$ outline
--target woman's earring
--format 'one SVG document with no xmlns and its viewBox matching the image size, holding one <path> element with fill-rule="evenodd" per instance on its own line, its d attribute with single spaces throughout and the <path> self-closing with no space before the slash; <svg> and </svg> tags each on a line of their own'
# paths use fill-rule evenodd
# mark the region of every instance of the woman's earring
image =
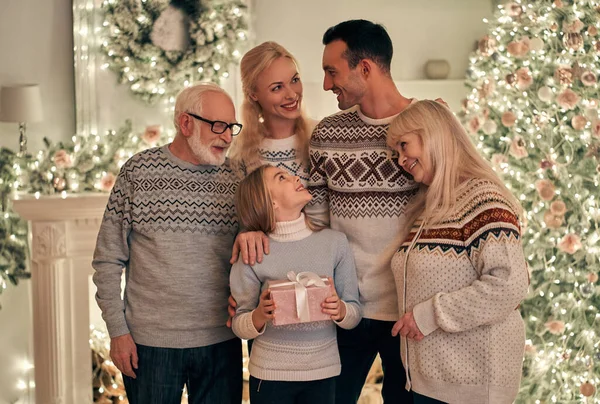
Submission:
<svg viewBox="0 0 600 404">
<path fill-rule="evenodd" d="M 264 123 L 264 119 L 262 115 L 263 114 L 259 114 L 258 120 L 261 124 Z"/>
</svg>

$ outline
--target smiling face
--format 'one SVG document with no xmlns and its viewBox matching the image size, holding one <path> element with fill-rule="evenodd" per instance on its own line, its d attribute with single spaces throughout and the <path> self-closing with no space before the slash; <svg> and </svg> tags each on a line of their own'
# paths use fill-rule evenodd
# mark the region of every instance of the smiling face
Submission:
<svg viewBox="0 0 600 404">
<path fill-rule="evenodd" d="M 343 56 L 347 49 L 346 43 L 340 40 L 335 40 L 325 46 L 322 63 L 324 74 L 323 90 L 330 91 L 337 95 L 338 108 L 344 110 L 360 103 L 367 91 L 366 82 L 362 76 L 360 63 L 353 69 L 349 68 L 348 60 Z"/>
<path fill-rule="evenodd" d="M 195 159 L 195 164 L 222 165 L 225 161 L 226 157 L 226 153 L 232 141 L 232 133 L 230 127 L 222 134 L 213 133 L 211 129 L 211 124 L 196 119 L 186 114 L 185 115 L 193 124 L 193 132 L 187 139 L 190 150 Z M 202 109 L 202 116 L 206 119 L 214 121 L 219 120 L 228 123 L 236 123 L 234 106 L 231 100 L 226 94 L 222 93 L 213 92 L 203 100 Z"/>
<path fill-rule="evenodd" d="M 277 221 L 289 221 L 297 219 L 305 205 L 312 199 L 310 194 L 300 181 L 299 177 L 290 175 L 287 171 L 274 167 L 269 167 L 265 169 L 264 178 L 272 200 L 276 218 Z"/>
<path fill-rule="evenodd" d="M 255 101 L 261 106 L 264 119 L 270 121 L 279 119 L 288 120 L 294 120 L 300 117 L 303 88 L 297 68 L 293 60 L 287 57 L 280 57 L 274 61 L 268 68 L 261 72 L 258 78 L 255 90 L 251 97 Z"/>
<path fill-rule="evenodd" d="M 399 155 L 398 160 L 399 165 L 407 172 L 412 175 L 415 181 L 430 186 L 433 178 L 433 170 L 428 158 L 425 153 L 421 136 L 414 132 L 409 132 L 398 136 L 396 144 L 394 148 L 398 151 Z"/>
</svg>

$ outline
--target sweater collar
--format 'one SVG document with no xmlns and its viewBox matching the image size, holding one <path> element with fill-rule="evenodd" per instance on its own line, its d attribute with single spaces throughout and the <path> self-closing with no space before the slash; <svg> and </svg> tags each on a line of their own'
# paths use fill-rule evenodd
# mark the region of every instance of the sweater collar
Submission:
<svg viewBox="0 0 600 404">
<path fill-rule="evenodd" d="M 276 241 L 284 242 L 297 241 L 305 238 L 311 235 L 312 231 L 307 227 L 304 213 L 301 213 L 299 218 L 293 221 L 279 222 L 276 223 L 275 230 L 269 236 Z"/>
</svg>

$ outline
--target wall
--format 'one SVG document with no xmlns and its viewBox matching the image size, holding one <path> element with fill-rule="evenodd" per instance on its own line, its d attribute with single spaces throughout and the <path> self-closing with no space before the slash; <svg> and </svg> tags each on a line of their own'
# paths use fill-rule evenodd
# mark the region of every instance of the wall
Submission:
<svg viewBox="0 0 600 404">
<path fill-rule="evenodd" d="M 75 131 L 74 105 L 72 19 L 71 0 L 0 0 L 0 86 L 21 83 L 39 83 L 41 87 L 44 118 L 43 122 L 28 125 L 29 149 L 35 151 L 42 148 L 42 137 L 47 136 L 53 140 L 69 138 Z M 27 404 L 26 392 L 17 388 L 18 380 L 27 381 L 23 366 L 26 361 L 32 362 L 30 288 L 29 281 L 25 281 L 15 288 L 9 286 L 0 296 L 2 307 L 0 311 L 0 404 L 12 403 L 19 399 Z M 18 135 L 17 124 L 0 122 L 0 146 L 18 150 Z"/>
</svg>

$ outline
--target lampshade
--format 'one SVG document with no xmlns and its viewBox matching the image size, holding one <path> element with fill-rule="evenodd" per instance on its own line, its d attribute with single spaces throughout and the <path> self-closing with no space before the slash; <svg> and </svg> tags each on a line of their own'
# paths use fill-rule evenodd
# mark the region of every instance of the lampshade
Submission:
<svg viewBox="0 0 600 404">
<path fill-rule="evenodd" d="M 39 85 L 35 84 L 22 84 L 24 85 L 4 86 L 0 89 L 0 121 L 9 122 L 27 123 L 41 121 L 43 117 L 42 110 L 41 95 Z"/>
</svg>

